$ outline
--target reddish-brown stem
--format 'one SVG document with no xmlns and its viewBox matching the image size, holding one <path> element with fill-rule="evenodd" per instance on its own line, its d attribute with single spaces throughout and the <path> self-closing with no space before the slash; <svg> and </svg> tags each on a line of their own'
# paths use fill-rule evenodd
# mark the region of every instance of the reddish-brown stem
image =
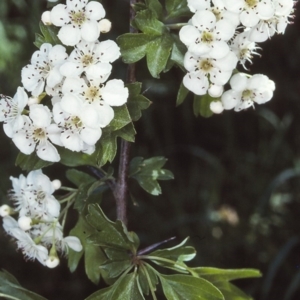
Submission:
<svg viewBox="0 0 300 300">
<path fill-rule="evenodd" d="M 113 193 L 116 200 L 116 205 L 117 219 L 123 222 L 127 226 L 128 221 L 127 218 L 127 209 L 128 187 L 127 181 L 128 179 L 128 173 L 130 150 L 130 143 L 122 139 L 120 149 L 120 159 L 119 164 L 118 177 L 116 183 L 114 187 Z M 127 71 L 127 83 L 133 83 L 136 81 L 135 74 L 135 64 L 129 64 Z M 134 17 L 134 10 L 132 9 L 133 5 L 138 1 L 134 0 L 130 0 L 130 24 Z M 133 33 L 137 31 L 130 25 L 130 32 Z"/>
</svg>

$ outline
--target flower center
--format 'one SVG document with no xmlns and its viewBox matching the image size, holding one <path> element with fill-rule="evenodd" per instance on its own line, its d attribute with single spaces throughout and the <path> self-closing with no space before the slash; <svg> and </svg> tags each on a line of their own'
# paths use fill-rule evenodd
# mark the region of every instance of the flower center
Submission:
<svg viewBox="0 0 300 300">
<path fill-rule="evenodd" d="M 79 25 L 81 25 L 86 21 L 86 17 L 84 13 L 85 12 L 80 11 L 76 12 L 72 11 L 70 14 L 70 17 L 72 21 L 72 23 Z"/>
<path fill-rule="evenodd" d="M 242 94 L 242 100 L 244 101 L 251 100 L 253 95 L 253 94 L 252 90 L 244 90 Z"/>
<path fill-rule="evenodd" d="M 101 98 L 101 89 L 98 87 L 94 86 L 90 86 L 85 92 L 84 94 L 85 98 L 85 100 L 89 101 L 90 103 Z"/>
<path fill-rule="evenodd" d="M 83 126 L 83 124 L 81 120 L 78 116 L 73 116 L 70 121 L 70 125 L 74 128 L 75 127 L 77 129 L 81 129 Z"/>
<path fill-rule="evenodd" d="M 202 34 L 201 38 L 201 42 L 208 43 L 214 42 L 213 41 L 213 35 L 209 32 L 204 31 Z"/>
<path fill-rule="evenodd" d="M 86 67 L 92 64 L 93 64 L 93 57 L 90 55 L 86 55 L 88 54 L 84 55 L 83 55 L 81 59 L 82 64 Z"/>
<path fill-rule="evenodd" d="M 46 131 L 45 133 L 44 129 L 40 128 L 38 128 L 34 130 L 33 133 L 33 138 L 35 142 L 42 140 L 46 138 Z"/>
<path fill-rule="evenodd" d="M 213 66 L 210 60 L 211 59 L 207 59 L 200 61 L 199 65 L 199 69 L 200 69 L 206 72 L 209 72 Z"/>
<path fill-rule="evenodd" d="M 253 8 L 257 6 L 258 0 L 245 0 L 246 4 L 249 8 Z"/>
</svg>

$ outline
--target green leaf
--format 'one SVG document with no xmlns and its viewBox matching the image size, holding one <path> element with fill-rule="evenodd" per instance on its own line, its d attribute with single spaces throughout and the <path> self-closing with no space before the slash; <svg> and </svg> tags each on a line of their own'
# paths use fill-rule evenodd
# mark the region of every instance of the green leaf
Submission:
<svg viewBox="0 0 300 300">
<path fill-rule="evenodd" d="M 132 121 L 136 121 L 140 118 L 142 114 L 141 111 L 148 108 L 151 103 L 148 99 L 141 94 L 142 83 L 138 82 L 134 82 L 136 83 L 128 84 L 127 87 L 129 91 L 129 99 L 128 97 L 127 107 Z"/>
<path fill-rule="evenodd" d="M 192 14 L 187 5 L 187 1 L 185 0 L 166 0 L 166 8 L 168 15 L 167 13 L 166 19 L 176 18 L 178 17 L 187 16 L 191 16 L 191 14 Z"/>
<path fill-rule="evenodd" d="M 209 267 L 196 267 L 198 268 L 193 268 L 193 269 L 198 275 L 207 280 L 214 283 L 220 281 L 229 281 L 237 279 L 248 278 L 261 277 L 261 275 L 260 271 L 253 269 L 221 269 Z"/>
<path fill-rule="evenodd" d="M 254 299 L 250 296 L 246 294 L 240 289 L 234 285 L 228 282 L 223 282 L 225 281 L 221 282 L 214 283 L 214 284 L 222 293 L 225 299 L 226 300 L 252 300 Z"/>
<path fill-rule="evenodd" d="M 72 182 L 72 183 L 78 187 L 83 183 L 87 183 L 88 184 L 92 183 L 96 181 L 96 179 L 88 174 L 75 169 L 69 169 L 68 171 L 67 169 L 66 175 L 67 179 Z"/>
<path fill-rule="evenodd" d="M 152 267 L 148 264 L 144 262 L 143 265 L 143 267 L 139 268 L 138 277 L 138 281 L 143 294 L 148 295 L 149 295 L 149 285 L 148 278 L 149 278 L 151 285 L 154 289 L 156 289 L 156 285 L 159 283 L 158 277 Z"/>
<path fill-rule="evenodd" d="M 82 216 L 80 216 L 76 225 L 70 232 L 71 237 L 73 235 L 78 237 L 82 243 L 83 249 L 81 252 L 77 252 L 71 249 L 69 249 L 68 261 L 68 265 L 71 272 L 74 272 L 77 268 L 79 261 L 84 254 L 85 273 L 86 271 L 87 276 L 93 283 L 98 284 L 100 279 L 101 270 L 100 267 L 107 259 L 106 255 L 102 251 L 100 247 L 94 245 L 86 242 L 88 237 L 95 232 L 95 229 L 86 222 Z"/>
<path fill-rule="evenodd" d="M 49 43 L 53 45 L 62 44 L 58 37 L 57 38 L 58 30 L 60 30 L 56 27 L 51 25 L 49 26 L 44 25 L 41 21 L 39 25 L 42 35 L 38 34 L 36 34 L 36 38 L 34 44 L 36 46 L 39 48 L 44 43 Z"/>
<path fill-rule="evenodd" d="M 167 64 L 172 49 L 173 43 L 170 33 L 165 33 L 160 36 L 141 33 L 142 34 L 126 34 L 122 35 L 118 38 L 118 42 L 121 49 L 122 58 L 125 63 L 132 63 L 136 62 L 141 59 L 146 55 L 148 69 L 152 76 L 159 79 L 159 74 L 164 70 Z"/>
<path fill-rule="evenodd" d="M 201 115 L 202 116 L 207 118 L 213 115 L 213 113 L 210 109 L 210 103 L 217 100 L 217 98 L 214 98 L 207 94 L 206 94 L 202 96 L 195 95 L 194 98 L 193 108 L 195 116 Z"/>
<path fill-rule="evenodd" d="M 152 41 L 148 44 L 147 51 L 147 57 L 146 55 L 148 69 L 153 78 L 159 78 L 159 75 L 165 68 L 169 59 L 173 44 L 172 39 L 169 34 L 166 34 Z"/>
<path fill-rule="evenodd" d="M 144 11 L 137 12 L 136 16 L 134 20 L 134 23 L 139 30 L 146 34 L 151 35 L 158 35 L 158 36 L 162 35 L 165 30 L 165 27 L 163 23 L 157 20 L 154 13 L 150 10 L 142 10 Z"/>
<path fill-rule="evenodd" d="M 1 271 L 0 272 L 0 297 L 3 298 L 19 300 L 45 300 L 47 299 L 43 297 L 22 287 L 14 276 L 4 270 L 3 270 Z"/>
<path fill-rule="evenodd" d="M 121 49 L 122 58 L 124 62 L 130 64 L 130 63 L 134 63 L 140 60 L 141 59 L 146 55 L 147 49 L 149 43 L 157 38 L 157 36 L 148 35 L 143 33 L 134 34 L 132 33 L 128 33 L 122 35 L 117 38 L 118 43 Z"/>
<path fill-rule="evenodd" d="M 139 184 L 144 190 L 153 195 L 159 195 L 161 192 L 161 188 L 157 181 L 158 180 L 169 180 L 174 178 L 174 177 L 171 171 L 162 168 L 164 164 L 168 161 L 163 157 L 155 157 L 145 160 L 141 157 L 136 157 L 130 162 L 129 173 L 129 177 L 133 178 L 137 180 Z"/>
<path fill-rule="evenodd" d="M 125 276 L 121 277 L 111 286 L 107 288 L 99 290 L 91 295 L 87 298 L 84 300 L 144 300 L 144 298 L 141 294 L 139 290 L 136 278 L 136 273 L 132 273 Z"/>
<path fill-rule="evenodd" d="M 185 245 L 188 240 L 188 238 L 184 240 L 179 244 L 173 247 L 164 249 L 157 250 L 153 252 L 150 253 L 149 256 L 154 256 L 171 260 L 175 262 L 180 262 L 189 261 L 193 259 L 196 255 L 196 251 L 193 247 L 189 246 L 185 246 Z M 160 265 L 164 266 L 165 262 L 161 261 L 157 261 Z M 168 261 L 166 264 L 168 267 L 170 264 Z"/>
<path fill-rule="evenodd" d="M 119 130 L 131 122 L 131 120 L 129 112 L 126 105 L 125 105 L 118 107 L 114 107 L 114 117 L 110 124 L 109 125 L 110 130 L 113 131 Z"/>
<path fill-rule="evenodd" d="M 96 155 L 95 151 L 92 155 L 91 155 L 84 153 L 78 152 L 74 152 L 68 149 L 61 147 L 56 146 L 59 153 L 61 157 L 60 163 L 70 167 L 75 167 L 85 165 L 97 166 Z M 99 142 L 97 143 L 100 143 L 102 137 L 101 137 Z"/>
<path fill-rule="evenodd" d="M 163 8 L 159 0 L 145 0 L 145 3 L 148 8 L 155 14 L 156 18 L 161 19 L 162 19 L 163 15 Z"/>
<path fill-rule="evenodd" d="M 163 289 L 164 294 L 168 300 L 176 300 L 189 299 L 198 300 L 196 299 L 203 300 L 225 300 L 221 292 L 213 285 L 209 282 L 203 279 L 187 275 L 160 275 L 159 276 Z"/>
<path fill-rule="evenodd" d="M 40 169 L 53 164 L 53 162 L 46 161 L 42 160 L 37 156 L 35 152 L 29 155 L 26 155 L 20 152 L 17 157 L 15 164 L 15 165 L 20 167 L 22 170 L 29 171 Z"/>
<path fill-rule="evenodd" d="M 105 247 L 130 250 L 133 252 L 135 252 L 138 246 L 137 241 L 137 237 L 134 237 L 128 232 L 123 223 L 118 220 L 115 222 L 110 221 L 104 214 L 102 210 L 99 205 L 93 204 L 88 207 L 89 214 L 87 216 L 87 220 L 91 226 L 97 230 L 89 239 L 92 243 L 100 246 Z"/>
<path fill-rule="evenodd" d="M 178 91 L 176 102 L 176 106 L 178 106 L 182 104 L 186 98 L 189 92 L 189 90 L 182 84 L 184 83 L 181 83 Z"/>
</svg>

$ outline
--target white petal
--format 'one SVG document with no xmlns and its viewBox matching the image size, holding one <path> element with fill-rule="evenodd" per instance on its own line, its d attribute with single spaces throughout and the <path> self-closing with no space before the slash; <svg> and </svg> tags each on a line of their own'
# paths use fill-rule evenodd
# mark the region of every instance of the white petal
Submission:
<svg viewBox="0 0 300 300">
<path fill-rule="evenodd" d="M 81 28 L 81 36 L 84 40 L 88 42 L 92 42 L 96 41 L 99 37 L 98 24 L 96 21 L 88 21 L 84 23 Z"/>
<path fill-rule="evenodd" d="M 241 94 L 239 95 L 231 90 L 224 92 L 221 98 L 224 109 L 229 110 L 234 108 L 241 100 Z"/>
<path fill-rule="evenodd" d="M 93 128 L 89 128 L 87 127 L 83 129 L 80 134 L 82 140 L 89 145 L 95 145 L 98 140 L 100 139 L 102 132 L 103 131 L 99 128 L 95 129 Z"/>
<path fill-rule="evenodd" d="M 250 10 L 246 10 L 241 13 L 240 18 L 242 24 L 247 27 L 252 27 L 256 25 L 259 21 L 260 20 L 256 13 L 256 12 L 251 9 Z"/>
<path fill-rule="evenodd" d="M 236 73 L 238 74 L 233 75 L 231 79 L 230 78 L 230 83 L 231 87 L 233 90 L 241 92 L 245 90 L 247 86 L 248 82 L 248 80 L 246 76 L 241 73 Z"/>
<path fill-rule="evenodd" d="M 83 146 L 83 142 L 79 135 L 77 134 L 75 134 L 71 131 L 66 131 L 62 133 L 61 138 L 63 144 L 66 148 L 71 150 L 74 151 L 79 152 L 81 151 Z"/>
<path fill-rule="evenodd" d="M 113 41 L 111 40 L 108 40 L 101 42 L 97 45 L 96 44 L 95 51 L 96 55 L 99 57 L 101 62 L 104 63 L 113 62 L 121 56 L 119 55 L 121 55 L 119 46 Z"/>
<path fill-rule="evenodd" d="M 51 117 L 52 115 L 48 107 L 45 106 L 40 104 L 34 104 L 30 106 L 30 111 L 29 115 L 35 126 L 40 128 L 49 126 L 51 122 Z"/>
<path fill-rule="evenodd" d="M 86 13 L 87 16 L 92 20 L 99 20 L 103 18 L 104 18 L 106 13 L 101 3 L 94 1 L 92 1 L 87 4 L 85 9 Z"/>
<path fill-rule="evenodd" d="M 197 73 L 188 73 L 184 76 L 183 81 L 184 86 L 195 94 L 198 95 L 202 95 L 206 94 L 207 90 L 209 86 L 208 80 L 206 76 L 199 77 L 199 74 Z"/>
<path fill-rule="evenodd" d="M 60 155 L 59 155 L 57 150 L 50 142 L 46 141 L 47 142 L 41 143 L 41 141 L 37 147 L 37 152 L 36 150 L 38 157 L 39 157 L 43 160 L 47 161 L 56 162 L 60 161 Z"/>
<path fill-rule="evenodd" d="M 82 249 L 82 245 L 80 241 L 77 237 L 73 236 L 68 236 L 63 239 L 67 244 L 70 248 L 77 252 L 80 252 Z"/>
<path fill-rule="evenodd" d="M 59 5 L 54 6 L 52 10 L 51 11 L 51 21 L 55 26 L 59 26 L 60 27 L 70 22 L 70 18 L 68 12 L 66 8 L 66 5 L 62 4 L 57 4 Z"/>
<path fill-rule="evenodd" d="M 69 46 L 75 46 L 80 40 L 81 36 L 80 29 L 70 24 L 69 25 L 65 25 L 59 30 L 58 35 L 59 38 L 64 45 Z"/>
<path fill-rule="evenodd" d="M 204 11 L 197 11 L 192 18 L 192 24 L 201 31 L 208 30 L 212 29 L 215 25 L 216 21 L 216 17 L 212 12 L 207 10 L 202 10 Z"/>
<path fill-rule="evenodd" d="M 59 70 L 62 75 L 66 77 L 76 77 L 80 76 L 83 71 L 83 68 L 81 64 L 68 61 L 69 62 L 65 62 L 62 66 L 61 65 Z"/>
<path fill-rule="evenodd" d="M 31 154 L 34 150 L 36 145 L 33 139 L 28 139 L 25 134 L 25 133 L 20 132 L 14 134 L 12 139 L 17 148 L 23 153 L 27 155 Z"/>
<path fill-rule="evenodd" d="M 113 106 L 120 106 L 126 103 L 129 94 L 128 92 L 128 88 L 124 87 L 124 83 L 122 80 L 114 79 L 109 81 L 108 81 L 103 89 L 101 89 L 101 93 L 104 101 L 110 105 Z"/>
<path fill-rule="evenodd" d="M 187 46 L 188 46 L 192 44 L 196 41 L 196 39 L 200 37 L 200 32 L 194 26 L 190 25 L 185 25 L 187 26 L 183 26 L 179 32 L 179 36 L 181 41 Z"/>
</svg>

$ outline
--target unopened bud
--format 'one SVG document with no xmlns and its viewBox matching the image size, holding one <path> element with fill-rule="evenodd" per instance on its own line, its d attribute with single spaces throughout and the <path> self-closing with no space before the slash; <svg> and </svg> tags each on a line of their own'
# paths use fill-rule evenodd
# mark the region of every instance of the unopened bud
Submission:
<svg viewBox="0 0 300 300">
<path fill-rule="evenodd" d="M 46 11 L 42 14 L 41 19 L 44 25 L 48 25 L 46 26 L 52 25 L 51 18 L 51 13 L 50 11 Z"/>
<path fill-rule="evenodd" d="M 110 31 L 111 29 L 111 22 L 107 19 L 103 19 L 99 21 L 98 24 L 99 31 L 102 33 L 106 33 Z"/>
<path fill-rule="evenodd" d="M 26 231 L 30 229 L 31 229 L 32 225 L 32 220 L 31 218 L 26 216 L 23 216 L 19 218 L 18 221 L 19 226 L 22 230 Z"/>
<path fill-rule="evenodd" d="M 0 216 L 3 217 L 8 216 L 12 214 L 14 210 L 9 206 L 5 204 L 6 205 L 2 205 L 0 208 Z"/>
<path fill-rule="evenodd" d="M 221 102 L 219 101 L 214 101 L 210 103 L 210 108 L 213 113 L 218 114 L 222 113 L 224 109 L 224 108 Z"/>
<path fill-rule="evenodd" d="M 57 190 L 61 188 L 61 181 L 57 179 L 56 179 L 52 181 L 52 185 L 55 190 Z"/>
</svg>

